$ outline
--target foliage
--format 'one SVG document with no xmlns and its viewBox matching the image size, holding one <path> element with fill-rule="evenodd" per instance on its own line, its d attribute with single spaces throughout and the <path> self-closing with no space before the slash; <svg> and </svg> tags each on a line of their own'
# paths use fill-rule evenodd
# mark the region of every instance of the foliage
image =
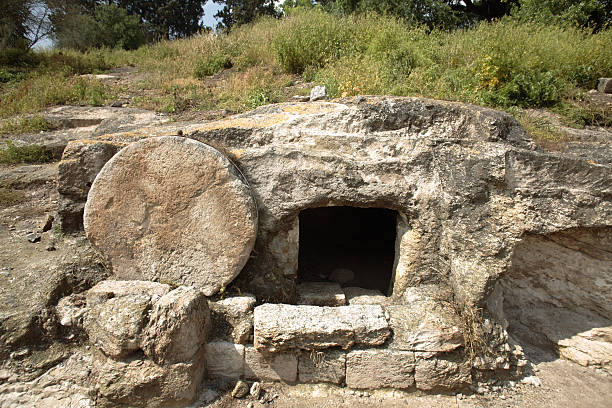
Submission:
<svg viewBox="0 0 612 408">
<path fill-rule="evenodd" d="M 0 122 L 0 135 L 25 133 L 32 133 L 52 130 L 56 128 L 56 126 L 48 121 L 43 117 L 35 115 L 36 116 L 29 116 L 5 120 L 4 122 Z"/>
<path fill-rule="evenodd" d="M 6 82 L 0 82 L 0 119 L 23 113 L 33 113 L 53 104 L 104 104 L 121 94 L 131 94 L 133 106 L 178 114 L 183 111 L 204 110 L 239 112 L 267 103 L 284 101 L 296 94 L 306 94 L 313 85 L 310 81 L 327 85 L 331 97 L 374 93 L 378 94 L 420 96 L 473 103 L 507 110 L 546 107 L 557 112 L 572 126 L 609 123 L 610 112 L 599 111 L 585 102 L 585 92 L 595 86 L 597 78 L 610 76 L 612 69 L 612 29 L 606 28 L 595 33 L 572 26 L 549 25 L 513 18 L 481 23 L 474 27 L 451 31 L 408 24 L 403 18 L 369 13 L 341 15 L 327 13 L 320 6 L 292 8 L 284 19 L 261 17 L 252 24 L 233 27 L 230 32 L 207 33 L 175 41 L 163 41 L 131 51 L 104 48 L 83 53 L 66 50 L 33 54 L 39 61 L 35 68 L 2 68 Z M 74 75 L 127 65 L 136 67 L 138 80 L 128 85 L 110 85 Z M 198 80 L 229 66 L 230 61 L 233 67 L 211 80 Z"/>
<path fill-rule="evenodd" d="M 44 163 L 51 160 L 50 156 L 43 146 L 37 145 L 31 145 L 17 146 L 11 140 L 6 140 L 4 148 L 0 148 L 0 164 L 13 164 L 24 163 L 29 164 Z"/>
<path fill-rule="evenodd" d="M 48 17 L 49 11 L 45 1 L 39 0 L 3 0 L 2 5 L 2 13 L 0 16 L 0 52 L 8 48 L 15 48 L 26 51 L 32 48 L 37 42 L 46 37 L 50 33 L 52 28 Z"/>
<path fill-rule="evenodd" d="M 207 55 L 201 59 L 196 66 L 194 76 L 199 79 L 203 78 L 207 76 L 211 76 L 224 69 L 231 68 L 232 64 L 231 60 L 228 55 L 218 54 L 213 54 L 211 55 Z"/>
<path fill-rule="evenodd" d="M 221 20 L 217 27 L 228 31 L 234 27 L 252 22 L 256 17 L 264 15 L 271 16 L 278 16 L 274 0 L 212 0 L 216 3 L 224 5 L 222 9 L 214 16 Z"/>
<path fill-rule="evenodd" d="M 519 4 L 513 9 L 512 14 L 514 17 L 524 21 L 531 21 L 543 24 L 567 24 L 585 27 L 590 27 L 598 30 L 602 28 L 607 24 L 612 23 L 612 1 L 608 0 L 521 0 Z"/>
<path fill-rule="evenodd" d="M 114 0 L 117 5 L 127 10 L 129 14 L 134 15 L 139 17 L 141 22 L 146 24 L 156 42 L 162 39 L 179 38 L 185 38 L 199 32 L 202 28 L 200 21 L 204 13 L 201 0 Z"/>
<path fill-rule="evenodd" d="M 109 47 L 111 48 L 136 49 L 144 43 L 144 27 L 140 22 L 138 16 L 128 15 L 127 11 L 112 4 L 100 4 L 94 10 L 92 15 L 71 11 L 67 11 L 62 14 L 57 10 L 53 18 L 56 28 L 55 36 L 58 48 L 70 48 L 83 51 L 93 48 Z"/>
<path fill-rule="evenodd" d="M 302 73 L 308 68 L 315 69 L 337 60 L 344 55 L 353 53 L 355 46 L 358 42 L 357 37 L 361 30 L 354 17 L 335 17 L 319 9 L 305 10 L 296 14 L 292 17 L 285 19 L 284 24 L 285 29 L 277 33 L 272 42 L 272 46 L 276 58 L 279 64 L 285 71 L 293 73 Z"/>
<path fill-rule="evenodd" d="M 1 92 L 3 103 L 0 107 L 0 118 L 6 118 L 14 115 L 37 112 L 49 106 L 67 104 L 101 106 L 106 104 L 113 99 L 112 92 L 99 81 L 91 79 L 71 76 L 66 77 L 61 73 L 56 72 L 52 74 L 43 74 L 33 75 Z"/>
</svg>

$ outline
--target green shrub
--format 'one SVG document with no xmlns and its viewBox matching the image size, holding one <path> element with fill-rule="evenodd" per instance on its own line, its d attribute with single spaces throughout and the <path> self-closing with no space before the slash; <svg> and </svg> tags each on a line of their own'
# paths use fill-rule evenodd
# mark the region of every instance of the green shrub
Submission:
<svg viewBox="0 0 612 408">
<path fill-rule="evenodd" d="M 335 17 L 318 9 L 297 9 L 292 15 L 283 22 L 284 29 L 279 31 L 272 41 L 272 47 L 277 61 L 283 70 L 292 73 L 301 73 L 309 67 L 322 67 L 337 60 L 344 55 L 353 53 L 355 45 L 359 44 L 356 38 L 358 28 L 353 17 Z"/>
<path fill-rule="evenodd" d="M 51 160 L 51 156 L 43 146 L 37 145 L 16 146 L 11 140 L 5 142 L 5 148 L 0 149 L 0 164 L 13 164 L 24 163 L 29 164 L 44 163 Z"/>
<path fill-rule="evenodd" d="M 39 61 L 38 55 L 31 51 L 19 48 L 8 48 L 0 51 L 0 66 L 9 67 L 33 67 L 37 65 Z"/>
<path fill-rule="evenodd" d="M 199 79 L 209 76 L 211 76 L 224 69 L 231 68 L 232 64 L 231 59 L 227 55 L 217 54 L 213 54 L 205 57 L 199 60 L 197 64 L 195 69 L 194 76 Z"/>
</svg>

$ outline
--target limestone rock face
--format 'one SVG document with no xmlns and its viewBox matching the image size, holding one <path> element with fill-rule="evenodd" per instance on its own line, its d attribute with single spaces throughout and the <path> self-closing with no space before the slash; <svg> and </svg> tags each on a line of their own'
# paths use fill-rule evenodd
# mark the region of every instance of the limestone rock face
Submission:
<svg viewBox="0 0 612 408">
<path fill-rule="evenodd" d="M 426 391 L 442 391 L 461 388 L 471 382 L 471 378 L 470 365 L 463 361 L 461 355 L 437 355 L 434 353 L 429 353 L 415 352 L 416 359 L 415 376 L 416 385 L 418 389 Z"/>
<path fill-rule="evenodd" d="M 244 375 L 246 379 L 254 380 L 273 381 L 282 381 L 288 383 L 295 383 L 297 379 L 298 369 L 298 359 L 296 353 L 288 353 L 266 354 L 260 352 L 252 346 L 247 346 L 245 349 L 245 356 Z"/>
<path fill-rule="evenodd" d="M 260 351 L 273 352 L 295 348 L 310 349 L 322 349 L 338 346 L 345 349 L 357 344 L 371 346 L 382 345 L 390 335 L 390 330 L 381 305 L 362 305 L 333 307 L 299 306 L 280 304 L 265 304 L 255 308 L 254 319 L 254 347 Z"/>
<path fill-rule="evenodd" d="M 205 348 L 206 362 L 209 378 L 227 378 L 236 379 L 242 377 L 244 372 L 245 346 L 225 341 L 213 341 L 206 344 Z"/>
<path fill-rule="evenodd" d="M 430 297 L 430 293 L 437 293 L 435 288 L 425 286 L 421 288 L 408 288 L 404 297 L 407 304 L 386 306 L 385 310 L 390 314 L 390 325 L 393 331 L 393 338 L 388 347 L 395 349 L 413 351 L 448 352 L 458 349 L 464 345 L 463 335 L 461 331 L 462 324 L 458 317 L 449 305 L 441 302 L 437 302 Z"/>
<path fill-rule="evenodd" d="M 112 158 L 99 173 L 90 189 L 84 215 L 84 223 L 87 237 L 109 260 L 117 277 L 124 279 L 141 279 L 197 286 L 209 297 L 233 280 L 245 264 L 254 245 L 257 228 L 257 210 L 249 189 L 235 166 L 222 154 L 210 146 L 188 139 L 176 137 L 159 137 L 145 140 L 129 145 Z"/>
<path fill-rule="evenodd" d="M 417 301 L 419 310 L 390 310 L 391 324 L 397 333 L 388 344 L 395 351 L 436 354 L 418 357 L 415 372 L 417 386 L 425 389 L 446 388 L 470 379 L 457 355 L 462 353 L 458 319 L 480 326 L 487 335 L 490 362 L 474 360 L 481 369 L 503 369 L 523 361 L 508 344 L 508 337 L 522 332 L 538 334 L 530 339 L 552 347 L 567 358 L 606 368 L 603 328 L 610 326 L 609 255 L 612 251 L 609 233 L 612 222 L 612 161 L 609 139 L 577 140 L 564 145 L 565 151 L 547 151 L 536 144 L 515 119 L 505 113 L 471 105 L 418 98 L 372 97 L 341 98 L 332 102 L 289 103 L 266 106 L 216 122 L 180 124 L 185 137 L 212 145 L 233 161 L 248 184 L 257 208 L 257 237 L 252 255 L 235 281 L 238 287 L 268 302 L 295 304 L 299 257 L 303 252 L 299 236 L 302 211 L 329 206 L 370 207 L 396 211 L 396 235 L 391 282 L 378 287 L 385 295 L 345 290 L 349 304 L 376 303 L 401 307 Z M 348 347 L 359 342 L 353 324 L 360 321 L 352 315 L 350 325 L 338 309 L 335 315 L 314 310 L 289 318 L 291 306 L 265 306 L 268 316 L 259 321 L 256 308 L 254 347 L 276 352 L 294 348 Z M 82 208 L 91 173 L 75 152 L 86 152 L 93 164 L 106 161 L 109 154 L 100 143 L 123 143 L 138 146 L 146 138 L 177 133 L 176 125 L 167 125 L 70 143 L 59 169 L 61 199 L 67 208 Z M 128 255 L 154 265 L 146 279 L 174 281 L 176 271 L 171 266 L 163 270 L 153 254 L 173 254 L 169 258 L 184 259 L 184 253 L 173 251 L 181 241 L 171 234 L 154 244 L 148 231 L 162 223 L 153 218 L 161 207 L 153 201 L 150 210 L 123 225 L 109 226 L 108 231 L 134 240 L 116 248 L 132 247 Z M 565 314 L 582 316 L 560 333 L 540 324 Z M 208 249 L 192 236 L 193 260 L 199 262 Z M 159 156 L 171 171 L 184 165 L 172 155 Z M 181 175 L 189 177 L 199 171 L 193 160 Z M 415 288 L 428 290 L 426 302 L 413 297 Z M 126 192 L 138 190 L 130 187 L 115 197 L 133 205 Z M 148 179 L 145 173 L 132 172 L 126 180 Z M 180 278 L 203 276 L 196 269 L 182 274 Z M 129 268 L 130 279 L 143 274 L 137 267 Z M 373 330 L 375 343 L 384 341 L 380 331 Z M 188 226 L 175 222 L 177 232 L 189 230 Z M 156 253 L 156 243 L 168 245 Z M 327 269 L 347 267 L 342 262 Z M 322 319 L 329 327 L 316 326 Z M 159 177 L 178 181 L 183 177 Z"/>
<path fill-rule="evenodd" d="M 188 361 L 201 350 L 211 329 L 211 319 L 206 297 L 199 291 L 192 287 L 179 287 L 160 298 L 153 306 L 147 326 L 143 332 L 141 347 L 145 354 L 159 364 L 169 364 Z"/>
</svg>

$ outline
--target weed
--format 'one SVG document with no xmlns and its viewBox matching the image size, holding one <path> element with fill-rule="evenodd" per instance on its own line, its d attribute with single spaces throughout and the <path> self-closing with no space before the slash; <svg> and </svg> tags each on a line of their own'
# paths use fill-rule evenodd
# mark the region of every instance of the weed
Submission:
<svg viewBox="0 0 612 408">
<path fill-rule="evenodd" d="M 5 148 L 0 150 L 0 164 L 16 164 L 21 163 L 32 164 L 49 162 L 51 158 L 47 150 L 43 146 L 37 145 L 30 145 L 18 146 L 9 140 L 5 142 Z"/>
<path fill-rule="evenodd" d="M 36 115 L 32 116 L 28 116 L 10 119 L 0 122 L 0 135 L 13 134 L 34 133 L 42 131 L 47 131 L 56 129 L 56 125 L 48 121 L 43 117 Z"/>
<path fill-rule="evenodd" d="M 199 79 L 203 78 L 207 76 L 211 76 L 224 69 L 232 68 L 232 63 L 229 57 L 225 55 L 210 55 L 212 56 L 207 56 L 201 59 L 196 66 L 194 76 Z"/>
</svg>

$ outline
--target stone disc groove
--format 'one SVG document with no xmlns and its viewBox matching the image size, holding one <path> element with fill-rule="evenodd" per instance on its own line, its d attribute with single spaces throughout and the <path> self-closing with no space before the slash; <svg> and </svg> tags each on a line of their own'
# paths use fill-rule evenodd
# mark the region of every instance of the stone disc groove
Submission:
<svg viewBox="0 0 612 408">
<path fill-rule="evenodd" d="M 192 285 L 198 287 L 209 297 L 236 277 L 247 261 L 254 244 L 257 232 L 257 209 L 249 187 L 231 161 L 217 150 L 203 143 L 185 138 L 168 136 L 146 139 L 130 145 L 120 151 L 105 165 L 97 176 L 89 192 L 84 214 L 84 224 L 87 238 L 108 260 L 118 278 L 127 280 L 136 279 L 149 280 L 178 285 Z"/>
</svg>

